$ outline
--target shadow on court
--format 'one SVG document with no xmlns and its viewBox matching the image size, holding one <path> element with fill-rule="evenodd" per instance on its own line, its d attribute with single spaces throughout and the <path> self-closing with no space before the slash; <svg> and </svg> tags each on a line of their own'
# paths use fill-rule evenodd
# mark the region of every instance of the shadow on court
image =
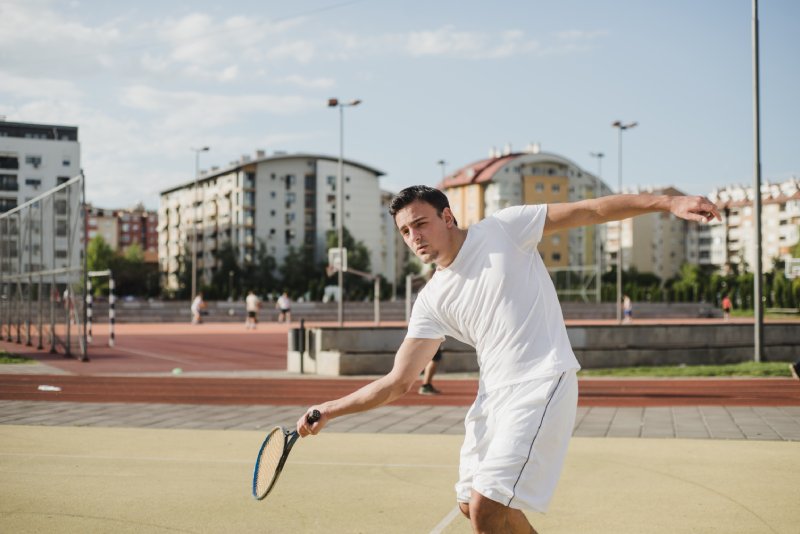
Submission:
<svg viewBox="0 0 800 534">
<path fill-rule="evenodd" d="M 181 532 L 470 533 L 467 521 L 454 513 L 453 492 L 461 437 L 443 435 L 327 434 L 297 442 L 275 491 L 263 502 L 250 497 L 252 462 L 265 432 L 236 431 L 0 426 L 0 523 L 7 532 Z M 528 515 L 541 533 L 610 533 L 723 532 L 727 533 L 798 532 L 800 491 L 800 443 L 699 440 L 595 439 L 573 438 L 566 467 L 549 514 Z"/>
</svg>

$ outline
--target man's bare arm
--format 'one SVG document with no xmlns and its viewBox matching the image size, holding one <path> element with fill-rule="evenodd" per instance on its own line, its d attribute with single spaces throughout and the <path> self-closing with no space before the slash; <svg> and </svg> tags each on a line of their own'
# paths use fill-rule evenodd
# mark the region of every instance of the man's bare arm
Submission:
<svg viewBox="0 0 800 534">
<path fill-rule="evenodd" d="M 717 207 L 707 198 L 700 196 L 676 196 L 641 194 L 622 194 L 573 202 L 548 205 L 547 214 L 544 229 L 545 234 L 567 229 L 625 219 L 653 212 L 669 212 L 683 219 L 701 222 L 710 222 L 714 217 L 721 219 Z"/>
<path fill-rule="evenodd" d="M 298 433 L 304 437 L 310 434 L 318 434 L 329 420 L 344 415 L 367 411 L 393 401 L 407 393 L 414 384 L 420 373 L 432 358 L 441 343 L 441 339 L 423 339 L 407 338 L 402 343 L 395 357 L 393 368 L 388 374 L 350 394 L 341 398 L 310 407 L 306 414 L 302 415 L 297 423 Z M 321 416 L 320 420 L 312 425 L 306 421 L 306 415 L 314 409 L 320 410 Z"/>
</svg>

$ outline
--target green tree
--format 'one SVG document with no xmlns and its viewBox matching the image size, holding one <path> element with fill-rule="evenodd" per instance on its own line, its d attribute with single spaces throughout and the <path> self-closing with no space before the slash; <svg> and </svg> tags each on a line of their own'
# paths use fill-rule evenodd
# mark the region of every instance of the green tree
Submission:
<svg viewBox="0 0 800 534">
<path fill-rule="evenodd" d="M 257 294 L 263 296 L 271 292 L 275 293 L 279 291 L 279 280 L 276 275 L 277 267 L 277 263 L 274 257 L 268 254 L 266 244 L 262 239 L 259 239 L 259 243 L 254 262 L 243 267 L 244 291 L 252 290 Z"/>
<path fill-rule="evenodd" d="M 114 260 L 115 253 L 111 247 L 105 241 L 102 236 L 98 235 L 90 240 L 86 250 L 87 266 L 89 271 L 100 271 L 110 269 Z M 92 280 L 92 293 L 96 296 L 103 295 L 108 293 L 108 278 L 96 278 Z"/>
<path fill-rule="evenodd" d="M 367 273 L 371 273 L 371 263 L 369 250 L 364 243 L 355 239 L 345 227 L 343 230 L 343 245 L 347 250 L 347 263 L 348 269 L 353 269 Z M 351 300 L 358 300 L 372 296 L 373 292 L 373 282 L 358 276 L 344 274 L 346 278 L 345 289 L 345 298 Z M 337 247 L 338 238 L 336 231 L 332 230 L 327 232 L 326 241 L 328 249 Z"/>
<path fill-rule="evenodd" d="M 139 244 L 134 243 L 127 248 L 123 254 L 116 254 L 111 263 L 111 267 L 116 287 L 115 292 L 120 295 L 128 295 L 144 297 L 154 296 L 158 294 L 158 266 L 154 263 L 146 263 L 143 251 Z"/>
<path fill-rule="evenodd" d="M 214 253 L 216 268 L 212 271 L 211 285 L 203 289 L 208 293 L 208 298 L 224 299 L 229 297 L 238 298 L 242 292 L 241 287 L 243 270 L 239 263 L 238 250 L 230 241 L 225 241 Z"/>
<path fill-rule="evenodd" d="M 321 299 L 321 290 L 324 286 L 325 275 L 323 263 L 315 263 L 313 245 L 305 244 L 300 249 L 290 247 L 283 263 L 279 268 L 282 287 L 279 291 L 286 290 L 293 299 L 307 295 L 313 300 Z"/>
</svg>

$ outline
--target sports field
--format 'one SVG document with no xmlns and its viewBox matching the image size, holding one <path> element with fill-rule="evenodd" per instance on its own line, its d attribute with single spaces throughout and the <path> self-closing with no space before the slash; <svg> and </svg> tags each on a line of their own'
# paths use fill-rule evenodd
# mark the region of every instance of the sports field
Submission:
<svg viewBox="0 0 800 534">
<path fill-rule="evenodd" d="M 0 348 L 34 357 L 36 364 L 0 366 L 0 430 L 0 530 L 10 532 L 395 532 L 400 533 L 471 532 L 467 521 L 456 512 L 453 493 L 461 436 L 459 421 L 477 390 L 474 378 L 441 379 L 445 395 L 425 398 L 412 392 L 389 408 L 334 421 L 327 433 L 297 443 L 275 491 L 263 502 L 249 496 L 254 457 L 270 424 L 288 424 L 311 402 L 350 392 L 369 378 L 333 379 L 292 375 L 285 372 L 286 325 L 264 324 L 254 332 L 232 323 L 194 326 L 185 324 L 118 325 L 116 347 L 104 347 L 104 330 L 98 327 L 88 363 L 0 340 Z M 579 417 L 563 475 L 549 513 L 528 516 L 541 533 L 697 532 L 794 533 L 800 523 L 800 407 L 800 384 L 788 379 L 740 380 L 652 380 L 582 379 Z M 56 386 L 61 391 L 39 391 L 40 384 Z"/>
<path fill-rule="evenodd" d="M 263 436 L 263 432 L 4 426 L 0 428 L 0 514 L 4 532 L 139 532 L 470 533 L 468 522 L 456 513 L 452 488 L 457 472 L 459 436 L 425 435 L 325 434 L 298 442 L 274 492 L 262 502 L 249 496 L 253 457 Z M 541 533 L 609 532 L 632 533 L 718 532 L 723 533 L 797 533 L 800 468 L 800 443 L 780 442 L 574 438 L 568 455 L 565 471 L 548 515 L 528 514 Z"/>
</svg>

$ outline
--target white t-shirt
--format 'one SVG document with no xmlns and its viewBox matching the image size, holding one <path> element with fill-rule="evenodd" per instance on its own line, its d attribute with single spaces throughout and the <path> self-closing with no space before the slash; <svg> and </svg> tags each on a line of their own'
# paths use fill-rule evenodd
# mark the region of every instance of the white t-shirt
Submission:
<svg viewBox="0 0 800 534">
<path fill-rule="evenodd" d="M 256 312 L 259 310 L 260 298 L 254 294 L 249 294 L 246 298 L 246 310 L 249 312 Z"/>
<path fill-rule="evenodd" d="M 512 384 L 580 368 L 571 347 L 556 292 L 546 268 L 536 247 L 542 236 L 547 209 L 546 205 L 508 207 L 469 227 L 466 238 L 454 261 L 446 268 L 439 269 L 420 293 L 414 305 L 406 338 L 441 339 L 447 334 L 476 348 L 480 369 L 479 393 L 485 393 Z"/>
<path fill-rule="evenodd" d="M 286 310 L 290 309 L 291 305 L 291 301 L 290 300 L 287 296 L 282 295 L 278 298 L 277 303 L 278 307 L 282 310 Z"/>
</svg>

